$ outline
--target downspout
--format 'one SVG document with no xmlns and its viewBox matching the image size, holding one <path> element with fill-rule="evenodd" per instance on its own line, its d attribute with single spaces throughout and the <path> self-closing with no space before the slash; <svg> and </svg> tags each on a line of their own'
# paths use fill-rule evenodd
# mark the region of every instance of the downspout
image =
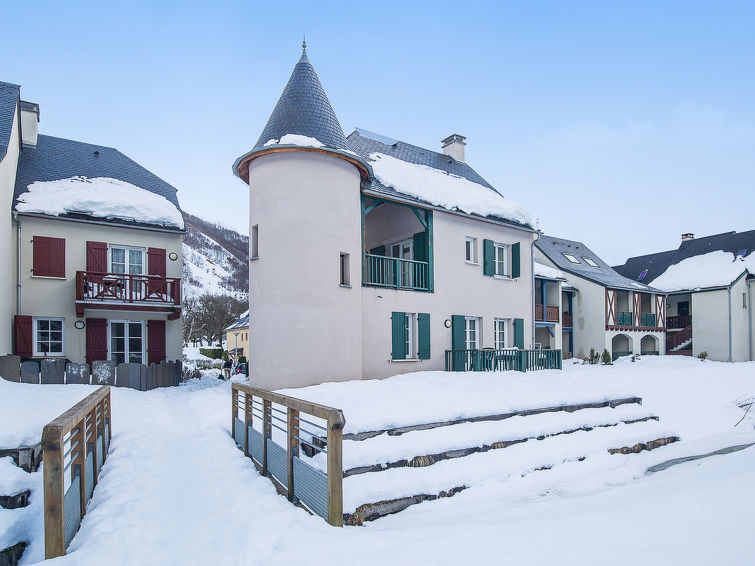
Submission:
<svg viewBox="0 0 755 566">
<path fill-rule="evenodd" d="M 535 238 L 531 244 L 531 286 L 532 290 L 531 297 L 531 345 L 534 349 L 535 337 L 535 290 L 534 259 L 534 252 L 535 242 L 539 239 L 540 233 L 538 230 L 535 234 Z"/>
<path fill-rule="evenodd" d="M 17 248 L 16 261 L 16 280 L 17 278 L 16 287 L 17 285 L 16 294 L 16 314 L 20 314 L 21 310 L 21 267 L 20 263 L 21 247 L 21 224 L 17 212 L 13 211 L 13 217 L 16 223 Z"/>
<path fill-rule="evenodd" d="M 748 303 L 749 315 L 748 319 L 749 349 L 749 357 L 750 361 L 753 361 L 753 333 L 752 324 L 753 320 L 752 301 L 752 284 L 754 280 L 748 280 Z"/>
<path fill-rule="evenodd" d="M 729 348 L 729 352 L 728 361 L 731 362 L 733 361 L 733 352 L 732 329 L 732 298 L 731 294 L 732 290 L 731 284 L 728 288 L 728 328 Z"/>
</svg>

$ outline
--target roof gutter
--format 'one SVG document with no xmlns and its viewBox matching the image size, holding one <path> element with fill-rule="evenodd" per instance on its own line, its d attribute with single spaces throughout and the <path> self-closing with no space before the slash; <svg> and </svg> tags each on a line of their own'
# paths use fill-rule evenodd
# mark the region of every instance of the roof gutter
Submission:
<svg viewBox="0 0 755 566">
<path fill-rule="evenodd" d="M 18 216 L 18 212 L 14 211 L 13 213 L 13 217 L 16 223 L 16 235 L 17 239 L 16 260 L 16 310 L 16 314 L 20 314 L 21 310 L 21 267 L 20 263 L 21 249 L 21 224 Z"/>
<path fill-rule="evenodd" d="M 162 232 L 182 235 L 186 233 L 186 229 L 161 227 L 157 226 L 148 226 L 131 224 L 119 222 L 111 222 L 61 216 L 54 216 L 41 213 L 22 212 L 14 211 L 14 216 L 26 216 L 34 218 L 40 218 L 44 219 L 94 224 L 105 226 L 113 226 L 141 230 Z"/>
</svg>

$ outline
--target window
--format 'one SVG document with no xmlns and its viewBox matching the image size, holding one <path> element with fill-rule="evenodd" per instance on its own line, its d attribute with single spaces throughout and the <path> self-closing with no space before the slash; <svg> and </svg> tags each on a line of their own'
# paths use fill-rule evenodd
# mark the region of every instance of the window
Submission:
<svg viewBox="0 0 755 566">
<path fill-rule="evenodd" d="M 507 319 L 502 319 L 498 318 L 494 320 L 494 346 L 497 350 L 501 349 L 505 349 L 507 346 Z"/>
<path fill-rule="evenodd" d="M 340 286 L 350 287 L 350 254 L 341 252 L 340 255 Z"/>
<path fill-rule="evenodd" d="M 580 264 L 580 261 L 573 255 L 562 251 L 562 255 L 567 258 L 566 259 L 572 263 L 576 264 Z"/>
<path fill-rule="evenodd" d="M 62 356 L 64 353 L 64 334 L 63 330 L 64 324 L 63 319 L 57 318 L 34 318 L 34 325 L 35 336 L 34 341 L 34 356 Z"/>
<path fill-rule="evenodd" d="M 258 259 L 258 225 L 254 225 L 251 230 L 250 255 L 250 259 Z"/>
<path fill-rule="evenodd" d="M 596 268 L 599 268 L 599 266 L 593 259 L 589 258 L 583 256 L 582 259 L 589 265 Z"/>
<path fill-rule="evenodd" d="M 391 316 L 392 336 L 392 345 L 391 360 L 417 359 L 422 360 L 430 358 L 430 315 L 426 313 L 393 312 Z"/>
<path fill-rule="evenodd" d="M 507 267 L 507 253 L 508 249 L 506 245 L 500 244 L 495 244 L 494 248 L 495 250 L 495 276 L 508 276 Z"/>
<path fill-rule="evenodd" d="M 33 276 L 40 277 L 65 277 L 65 239 L 40 236 L 34 236 L 32 240 L 33 248 L 33 263 L 32 270 Z"/>
<path fill-rule="evenodd" d="M 123 274 L 140 275 L 144 274 L 144 248 L 137 248 L 121 246 L 109 246 L 110 256 L 110 273 Z"/>
<path fill-rule="evenodd" d="M 465 317 L 465 349 L 470 350 L 474 350 L 479 349 L 480 340 L 479 325 L 480 319 L 477 317 Z"/>
<path fill-rule="evenodd" d="M 411 313 L 405 313 L 404 322 L 404 350 L 406 359 L 414 357 L 413 339 L 414 329 L 414 315 Z"/>
<path fill-rule="evenodd" d="M 144 357 L 144 323 L 141 321 L 111 321 L 109 326 L 110 334 L 110 342 L 109 359 L 117 364 L 128 362 L 129 363 L 143 363 Z"/>
<path fill-rule="evenodd" d="M 467 263 L 478 264 L 477 255 L 477 238 L 467 237 L 465 245 L 465 259 Z"/>
<path fill-rule="evenodd" d="M 648 270 L 647 268 L 640 273 L 638 280 L 642 280 L 647 276 Z"/>
<path fill-rule="evenodd" d="M 390 253 L 391 257 L 395 258 L 404 259 L 413 259 L 413 242 L 410 238 L 410 240 L 405 240 L 394 244 L 390 246 Z"/>
<path fill-rule="evenodd" d="M 736 258 L 741 259 L 743 260 L 747 252 L 746 248 L 742 250 L 739 250 L 736 255 Z"/>
</svg>

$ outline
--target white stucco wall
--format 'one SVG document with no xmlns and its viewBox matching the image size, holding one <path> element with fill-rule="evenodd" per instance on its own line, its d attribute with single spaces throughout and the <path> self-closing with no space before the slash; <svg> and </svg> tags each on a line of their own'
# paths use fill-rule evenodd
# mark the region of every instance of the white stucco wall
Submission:
<svg viewBox="0 0 755 566">
<path fill-rule="evenodd" d="M 11 210 L 17 167 L 19 150 L 18 135 L 18 114 L 16 111 L 12 127 L 9 146 L 5 156 L 0 163 L 0 265 L 4 267 L 0 273 L 0 355 L 11 353 L 12 349 L 12 316 L 14 312 L 15 292 L 15 264 L 14 260 L 16 239 L 13 228 Z"/>
<path fill-rule="evenodd" d="M 21 233 L 21 302 L 18 314 L 47 317 L 59 317 L 65 319 L 65 356 L 75 362 L 86 362 L 86 329 L 75 329 L 74 322 L 78 320 L 76 312 L 76 271 L 86 270 L 86 241 L 97 241 L 144 248 L 153 247 L 166 249 L 166 255 L 175 252 L 180 257 L 175 262 L 166 257 L 166 277 L 181 278 L 182 264 L 182 238 L 180 234 L 37 217 L 20 215 Z M 33 261 L 33 247 L 32 240 L 34 236 L 65 238 L 65 278 L 34 277 L 32 273 Z M 116 320 L 166 320 L 166 313 L 98 310 L 86 310 L 84 317 L 104 318 Z M 182 319 L 166 321 L 166 356 L 168 360 L 182 359 Z"/>
<path fill-rule="evenodd" d="M 732 361 L 738 362 L 743 361 L 748 361 L 750 358 L 749 303 L 746 297 L 743 302 L 743 295 L 747 295 L 748 284 L 745 277 L 743 276 L 732 285 L 731 294 L 732 339 Z"/>
<path fill-rule="evenodd" d="M 728 294 L 727 289 L 691 293 L 691 299 L 690 311 L 692 318 L 692 329 L 693 337 L 692 344 L 694 357 L 703 351 L 707 352 L 710 359 L 718 361 L 728 361 L 729 359 Z"/>
<path fill-rule="evenodd" d="M 253 160 L 250 166 L 250 227 L 258 224 L 259 258 L 250 262 L 250 307 L 252 315 L 250 333 L 250 376 L 254 385 L 266 388 L 294 387 L 329 381 L 340 381 L 360 378 L 362 371 L 362 330 L 360 180 L 358 170 L 346 160 L 330 155 L 300 151 L 291 151 L 265 155 Z M 339 272 L 340 253 L 350 253 L 350 288 L 340 287 Z"/>
<path fill-rule="evenodd" d="M 444 321 L 456 315 L 481 317 L 481 348 L 494 347 L 494 318 L 508 318 L 509 344 L 513 346 L 513 318 L 524 319 L 524 345 L 529 348 L 533 340 L 532 329 L 532 300 L 533 294 L 531 256 L 534 237 L 532 233 L 459 216 L 435 211 L 433 215 L 434 260 L 434 292 L 430 293 L 369 287 L 362 287 L 363 323 L 363 378 L 381 378 L 405 372 L 444 369 L 444 352 L 451 348 L 451 329 L 444 326 Z M 430 313 L 431 358 L 427 360 L 391 361 L 391 313 L 395 312 Z M 484 238 L 509 245 L 519 241 L 521 257 L 521 276 L 516 279 L 501 279 L 483 275 L 482 248 Z M 465 237 L 477 238 L 479 261 L 476 265 L 465 263 Z"/>
</svg>

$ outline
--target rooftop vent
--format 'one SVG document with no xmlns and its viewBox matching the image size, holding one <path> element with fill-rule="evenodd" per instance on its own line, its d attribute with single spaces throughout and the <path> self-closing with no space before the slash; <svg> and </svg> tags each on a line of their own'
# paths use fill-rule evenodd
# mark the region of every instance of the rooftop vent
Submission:
<svg viewBox="0 0 755 566">
<path fill-rule="evenodd" d="M 458 161 L 463 162 L 465 161 L 465 136 L 457 134 L 453 134 L 442 140 L 442 150 L 443 154 L 447 155 Z"/>
<path fill-rule="evenodd" d="M 681 236 L 682 241 L 693 240 L 694 238 L 694 233 L 683 233 Z"/>
</svg>

